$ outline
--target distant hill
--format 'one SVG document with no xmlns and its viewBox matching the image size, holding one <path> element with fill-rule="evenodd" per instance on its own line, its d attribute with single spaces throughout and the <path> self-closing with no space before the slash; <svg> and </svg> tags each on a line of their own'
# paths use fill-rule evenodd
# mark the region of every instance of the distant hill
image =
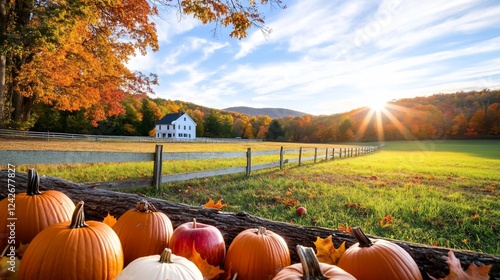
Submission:
<svg viewBox="0 0 500 280">
<path fill-rule="evenodd" d="M 222 110 L 228 111 L 235 112 L 252 116 L 266 115 L 273 119 L 277 118 L 281 118 L 289 116 L 296 117 L 300 117 L 308 114 L 306 113 L 288 109 L 280 108 L 256 108 L 241 106 L 236 107 L 229 107 Z"/>
</svg>

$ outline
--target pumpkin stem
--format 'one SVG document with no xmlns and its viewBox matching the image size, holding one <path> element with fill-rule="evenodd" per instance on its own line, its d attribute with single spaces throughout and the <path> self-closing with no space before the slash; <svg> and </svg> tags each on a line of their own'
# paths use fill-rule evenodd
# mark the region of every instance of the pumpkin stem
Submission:
<svg viewBox="0 0 500 280">
<path fill-rule="evenodd" d="M 197 219 L 193 218 L 193 228 L 197 228 L 196 220 Z"/>
<path fill-rule="evenodd" d="M 140 200 L 142 201 L 137 202 L 136 206 L 136 210 L 142 212 L 157 212 L 157 210 L 154 206 L 145 200 Z"/>
<path fill-rule="evenodd" d="M 74 229 L 75 228 L 80 228 L 89 226 L 85 223 L 84 209 L 83 211 L 83 208 L 84 202 L 82 201 L 80 201 L 76 206 L 71 219 L 70 228 Z"/>
<path fill-rule="evenodd" d="M 30 168 L 28 171 L 28 175 L 27 190 L 26 192 L 28 196 L 38 195 L 42 193 L 41 192 L 39 189 L 40 184 L 40 180 L 37 172 L 34 168 Z"/>
<path fill-rule="evenodd" d="M 360 227 L 356 227 L 352 228 L 352 234 L 358 242 L 359 243 L 359 247 L 369 247 L 373 245 L 372 241 L 367 237 L 361 229 Z"/>
<path fill-rule="evenodd" d="M 259 235 L 266 235 L 266 228 L 261 226 L 259 226 L 256 233 Z"/>
<path fill-rule="evenodd" d="M 302 280 L 325 280 L 330 279 L 324 275 L 321 270 L 319 262 L 314 251 L 311 247 L 305 247 L 301 245 L 297 245 L 297 251 L 303 270 L 303 275 Z"/>
<path fill-rule="evenodd" d="M 172 253 L 171 249 L 167 248 L 166 247 L 160 256 L 160 258 L 159 262 L 162 263 L 172 263 L 171 258 Z"/>
</svg>

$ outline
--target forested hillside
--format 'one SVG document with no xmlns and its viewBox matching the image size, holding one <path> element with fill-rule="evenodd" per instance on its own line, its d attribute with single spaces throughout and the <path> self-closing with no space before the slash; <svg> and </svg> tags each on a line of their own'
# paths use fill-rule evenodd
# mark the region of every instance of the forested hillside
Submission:
<svg viewBox="0 0 500 280">
<path fill-rule="evenodd" d="M 365 107 L 339 114 L 316 116 L 308 115 L 275 119 L 265 115 L 253 116 L 221 110 L 213 109 L 186 102 L 129 96 L 121 103 L 126 112 L 99 122 L 97 128 L 92 125 L 84 110 L 72 112 L 58 110 L 46 105 L 36 105 L 33 111 L 38 119 L 31 130 L 77 133 L 85 133 L 115 135 L 154 135 L 154 123 L 166 114 L 180 110 L 188 113 L 197 122 L 197 135 L 208 137 L 237 137 L 300 142 L 368 141 L 414 139 L 464 139 L 486 137 L 498 137 L 500 133 L 500 90 L 485 90 L 477 92 L 463 92 L 452 94 L 437 94 L 427 97 L 420 97 L 397 100 L 388 103 L 385 109 L 377 113 Z"/>
</svg>

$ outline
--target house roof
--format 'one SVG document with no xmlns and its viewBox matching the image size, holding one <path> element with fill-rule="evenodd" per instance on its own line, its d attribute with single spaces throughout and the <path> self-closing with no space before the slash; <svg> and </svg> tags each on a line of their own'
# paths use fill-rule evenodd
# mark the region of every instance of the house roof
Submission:
<svg viewBox="0 0 500 280">
<path fill-rule="evenodd" d="M 184 112 L 180 111 L 176 113 L 167 114 L 161 119 L 156 122 L 156 125 L 159 125 L 172 124 L 172 122 L 176 120 L 184 114 Z"/>
</svg>

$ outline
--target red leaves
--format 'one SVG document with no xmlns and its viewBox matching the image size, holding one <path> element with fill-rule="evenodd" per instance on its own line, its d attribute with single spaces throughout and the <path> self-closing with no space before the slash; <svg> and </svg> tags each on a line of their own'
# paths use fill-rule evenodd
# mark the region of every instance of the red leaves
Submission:
<svg viewBox="0 0 500 280">
<path fill-rule="evenodd" d="M 391 215 L 387 215 L 385 216 L 380 220 L 379 220 L 377 224 L 382 227 L 387 227 L 391 225 L 393 220 L 392 216 Z"/>
</svg>

